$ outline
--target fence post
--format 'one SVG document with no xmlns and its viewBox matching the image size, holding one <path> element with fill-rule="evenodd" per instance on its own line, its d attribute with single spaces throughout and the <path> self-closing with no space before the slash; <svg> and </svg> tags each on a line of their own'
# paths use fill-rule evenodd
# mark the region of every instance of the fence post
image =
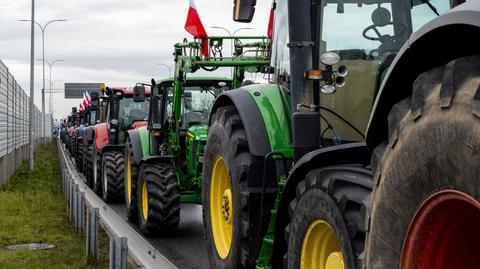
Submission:
<svg viewBox="0 0 480 269">
<path fill-rule="evenodd" d="M 125 237 L 121 237 L 112 236 L 110 239 L 110 255 L 109 268 L 112 269 L 126 269 L 127 257 L 128 246 L 127 245 L 127 238 Z"/>
<path fill-rule="evenodd" d="M 71 213 L 71 217 L 73 221 L 75 229 L 76 229 L 78 222 L 78 217 L 77 219 L 78 213 L 77 214 L 78 204 L 78 192 L 76 186 L 78 185 L 74 184 L 75 187 L 73 191 L 73 194 L 72 201 L 73 199 Z"/>
<path fill-rule="evenodd" d="M 76 224 L 76 229 L 77 233 L 82 233 L 84 228 L 84 220 L 85 216 L 84 213 L 85 203 L 84 201 L 85 197 L 85 193 L 83 192 L 77 192 L 77 210 L 76 208 L 77 214 L 76 218 L 77 220 Z"/>
<path fill-rule="evenodd" d="M 94 259 L 94 260 L 98 259 L 99 241 L 99 208 L 88 208 L 87 213 L 87 218 L 86 246 L 87 258 L 90 259 Z"/>
</svg>

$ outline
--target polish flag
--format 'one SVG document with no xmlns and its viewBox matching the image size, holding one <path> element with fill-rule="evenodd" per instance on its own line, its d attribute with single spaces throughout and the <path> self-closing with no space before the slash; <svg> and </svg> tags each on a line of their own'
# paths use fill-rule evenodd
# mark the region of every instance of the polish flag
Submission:
<svg viewBox="0 0 480 269">
<path fill-rule="evenodd" d="M 88 105 L 88 104 L 85 93 L 84 92 L 82 101 L 83 105 L 84 110 Z"/>
<path fill-rule="evenodd" d="M 90 105 L 91 103 L 91 99 L 88 92 L 86 92 L 86 97 L 87 105 Z"/>
<path fill-rule="evenodd" d="M 189 0 L 189 8 L 187 17 L 185 25 L 185 30 L 191 34 L 195 37 L 208 37 L 208 36 L 201 20 L 196 6 L 194 0 Z M 208 51 L 209 53 L 208 44 L 208 40 L 204 39 L 202 43 L 202 54 L 207 57 L 208 57 Z"/>
</svg>

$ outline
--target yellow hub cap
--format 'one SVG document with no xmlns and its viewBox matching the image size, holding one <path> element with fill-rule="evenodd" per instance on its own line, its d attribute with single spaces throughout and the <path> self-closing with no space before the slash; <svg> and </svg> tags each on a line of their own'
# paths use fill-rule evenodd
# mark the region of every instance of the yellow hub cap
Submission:
<svg viewBox="0 0 480 269">
<path fill-rule="evenodd" d="M 127 184 L 127 198 L 129 205 L 131 201 L 131 183 L 132 185 L 131 178 L 131 159 L 130 154 L 128 154 L 127 159 L 127 169 L 126 174 Z"/>
<path fill-rule="evenodd" d="M 148 193 L 147 182 L 145 181 L 143 181 L 142 188 L 142 198 L 141 196 L 142 202 L 142 214 L 145 221 L 148 219 L 148 213 L 149 209 L 148 200 Z"/>
<path fill-rule="evenodd" d="M 218 255 L 223 259 L 227 257 L 230 251 L 232 239 L 232 227 L 233 209 L 231 185 L 227 167 L 223 158 L 219 156 L 215 159 L 211 176 L 210 195 L 210 211 L 213 237 Z"/>
<path fill-rule="evenodd" d="M 306 232 L 303 240 L 301 252 L 300 269 L 344 269 L 344 262 L 342 253 L 335 233 L 329 224 L 323 220 L 316 220 L 310 224 Z"/>
</svg>

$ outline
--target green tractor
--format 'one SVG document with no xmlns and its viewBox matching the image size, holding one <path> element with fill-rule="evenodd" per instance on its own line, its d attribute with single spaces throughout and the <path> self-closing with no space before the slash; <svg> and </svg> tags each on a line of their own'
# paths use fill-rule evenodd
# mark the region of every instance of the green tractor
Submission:
<svg viewBox="0 0 480 269">
<path fill-rule="evenodd" d="M 480 46 L 474 37 L 480 33 L 480 2 L 473 1 L 425 0 L 275 0 L 272 8 L 273 30 L 271 64 L 275 70 L 270 84 L 245 86 L 219 95 L 212 108 L 204 156 L 202 196 L 210 268 L 324 268 L 328 269 L 441 268 L 475 268 L 479 266 L 480 213 L 478 136 L 480 108 Z M 256 0 L 235 0 L 234 19 L 241 22 L 251 22 L 255 9 Z"/>
<path fill-rule="evenodd" d="M 261 37 L 243 37 L 239 39 L 224 37 L 208 37 L 213 56 L 207 57 L 199 57 L 200 49 L 198 40 L 175 45 L 175 77 L 158 82 L 152 81 L 152 94 L 149 112 L 148 126 L 129 131 L 126 150 L 125 199 L 129 220 L 139 222 L 141 231 L 148 235 L 170 235 L 177 232 L 180 218 L 180 203 L 194 203 L 201 204 L 202 168 L 203 154 L 206 141 L 207 129 L 211 106 L 218 95 L 240 85 L 243 81 L 245 72 L 260 72 L 267 64 L 268 39 Z M 234 67 L 234 79 L 218 77 L 187 77 L 187 73 L 193 73 L 201 68 L 208 71 L 212 71 L 220 67 Z M 224 57 L 220 55 L 223 42 L 228 39 L 235 40 L 236 57 Z M 241 40 L 256 40 L 252 43 L 242 43 Z M 143 91 L 145 87 L 136 87 L 138 91 Z"/>
</svg>

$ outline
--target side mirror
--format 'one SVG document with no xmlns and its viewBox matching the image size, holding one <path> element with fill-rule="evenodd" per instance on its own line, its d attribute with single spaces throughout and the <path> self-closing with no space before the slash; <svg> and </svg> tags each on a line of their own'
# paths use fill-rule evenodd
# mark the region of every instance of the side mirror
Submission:
<svg viewBox="0 0 480 269">
<path fill-rule="evenodd" d="M 242 22 L 247 23 L 252 21 L 255 12 L 256 0 L 234 0 L 233 16 L 233 20 L 237 22 Z"/>
<path fill-rule="evenodd" d="M 145 96 L 145 86 L 141 85 L 142 86 L 135 86 L 134 89 L 134 94 L 133 99 L 134 97 L 134 102 L 144 102 L 146 97 Z"/>
</svg>

